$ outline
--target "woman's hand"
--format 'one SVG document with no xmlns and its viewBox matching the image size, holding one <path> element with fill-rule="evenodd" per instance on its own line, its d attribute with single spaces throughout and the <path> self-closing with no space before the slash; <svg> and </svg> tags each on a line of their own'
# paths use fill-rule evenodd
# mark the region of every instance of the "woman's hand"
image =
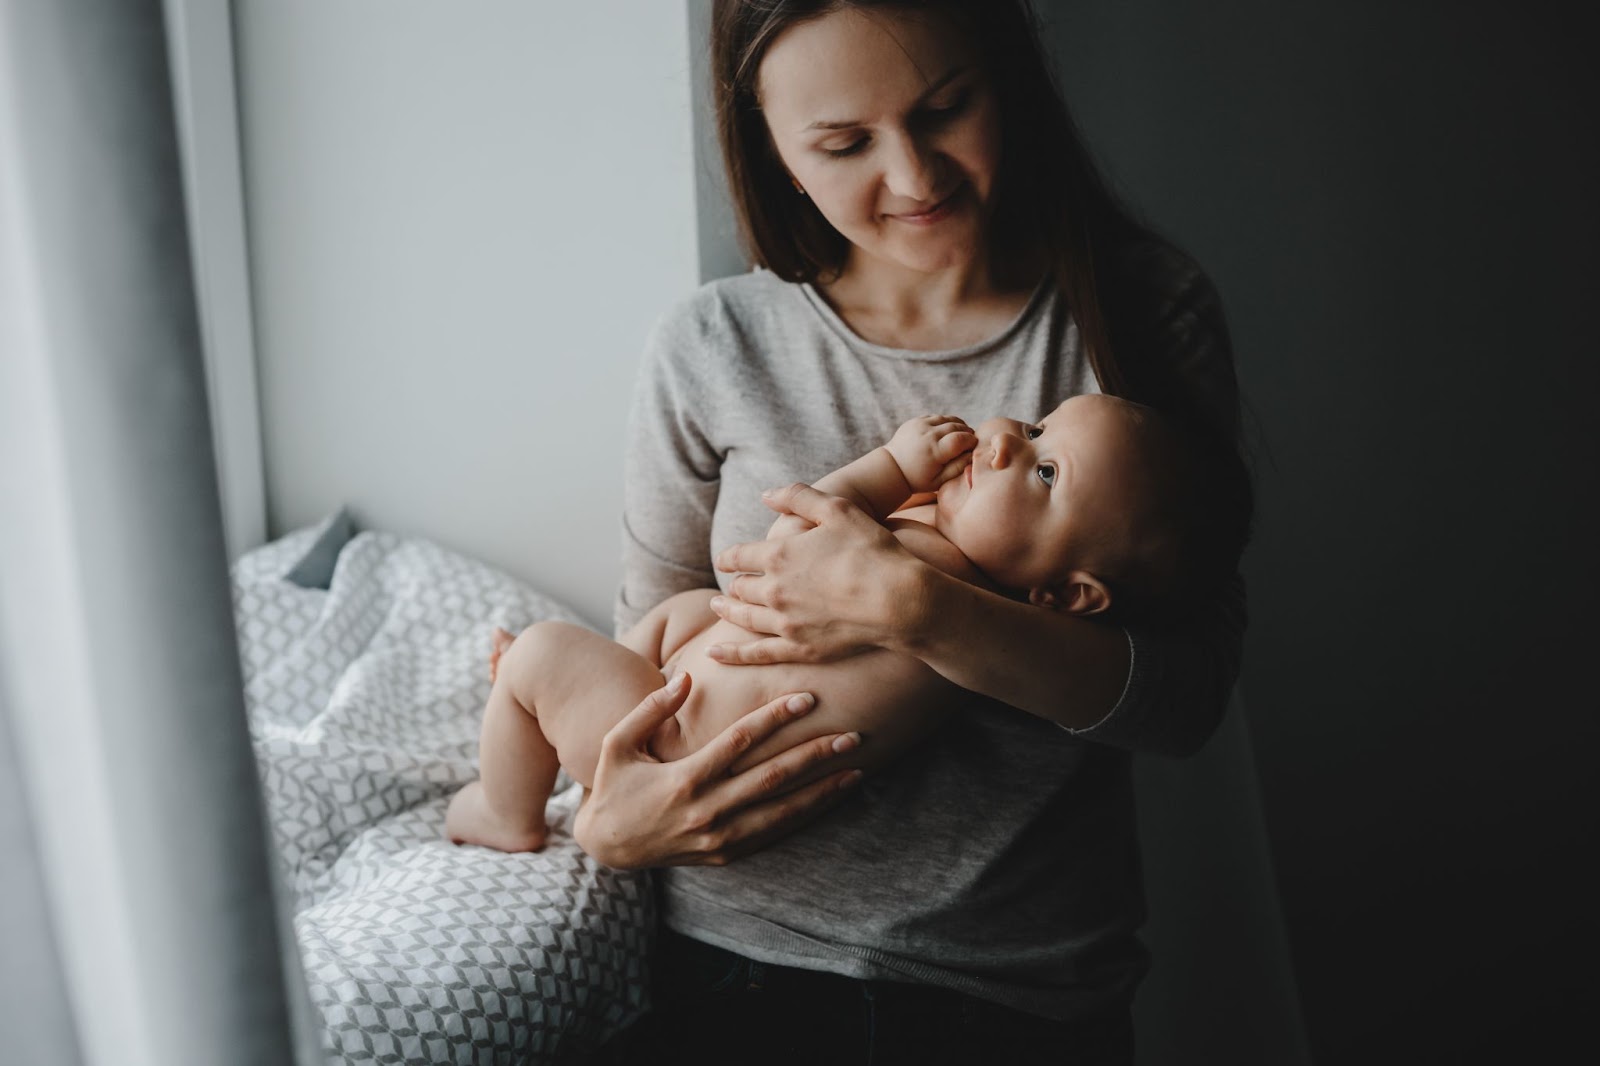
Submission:
<svg viewBox="0 0 1600 1066">
<path fill-rule="evenodd" d="M 746 629 L 770 636 L 742 644 L 716 644 L 707 654 L 721 663 L 827 662 L 853 655 L 901 638 L 918 605 L 918 572 L 925 567 L 885 528 L 847 500 L 798 483 L 762 496 L 772 510 L 804 519 L 815 527 L 787 538 L 734 545 L 717 555 L 717 569 L 740 574 L 730 583 L 728 595 L 712 599 L 711 607 L 719 616 Z"/>
<path fill-rule="evenodd" d="M 857 770 L 839 771 L 794 788 L 839 753 L 832 746 L 843 734 L 828 735 L 805 742 L 730 777 L 730 769 L 746 751 L 787 723 L 811 711 L 815 701 L 808 693 L 782 697 L 743 717 L 700 750 L 676 762 L 662 763 L 649 754 L 648 740 L 682 705 L 692 682 L 683 674 L 651 694 L 605 735 L 592 787 L 578 810 L 573 834 L 584 851 L 609 866 L 626 869 L 679 865 L 722 865 L 793 831 L 839 802 L 862 774 Z"/>
</svg>

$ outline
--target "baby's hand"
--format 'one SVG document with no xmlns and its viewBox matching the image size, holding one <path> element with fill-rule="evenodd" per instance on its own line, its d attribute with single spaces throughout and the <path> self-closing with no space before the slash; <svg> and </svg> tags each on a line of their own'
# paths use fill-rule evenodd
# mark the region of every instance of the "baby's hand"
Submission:
<svg viewBox="0 0 1600 1066">
<path fill-rule="evenodd" d="M 964 421 L 954 416 L 932 415 L 910 419 L 903 424 L 886 445 L 914 492 L 930 492 L 957 475 L 965 468 L 967 455 L 977 444 L 977 436 Z"/>
</svg>

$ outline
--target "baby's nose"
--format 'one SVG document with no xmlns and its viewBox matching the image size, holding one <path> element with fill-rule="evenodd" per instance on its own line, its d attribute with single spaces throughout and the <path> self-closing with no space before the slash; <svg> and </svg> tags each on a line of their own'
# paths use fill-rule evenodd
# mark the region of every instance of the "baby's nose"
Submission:
<svg viewBox="0 0 1600 1066">
<path fill-rule="evenodd" d="M 1012 461 L 1017 451 L 1024 443 L 1021 438 L 1009 432 L 1002 431 L 993 434 L 989 441 L 992 453 L 991 466 L 996 469 L 1002 469 Z"/>
</svg>

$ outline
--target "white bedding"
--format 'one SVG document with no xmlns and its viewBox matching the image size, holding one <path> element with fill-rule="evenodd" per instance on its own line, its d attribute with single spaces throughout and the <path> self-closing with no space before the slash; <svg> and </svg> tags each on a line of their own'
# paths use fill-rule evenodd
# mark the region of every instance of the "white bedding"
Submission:
<svg viewBox="0 0 1600 1066">
<path fill-rule="evenodd" d="M 568 835 L 580 790 L 568 787 L 551 802 L 552 842 L 538 855 L 511 855 L 449 844 L 441 835 L 447 796 L 474 777 L 477 731 L 488 688 L 486 665 L 493 625 L 516 630 L 545 617 L 581 622 L 574 613 L 501 572 L 420 539 L 365 532 L 340 545 L 335 518 L 249 553 L 234 567 L 234 593 L 248 709 L 273 833 L 294 898 L 295 929 L 331 1063 L 547 1063 L 576 1061 L 645 1007 L 645 950 L 654 910 L 647 877 L 616 872 L 589 860 Z M 303 587 L 284 578 L 316 545 L 337 562 L 327 588 Z"/>
</svg>

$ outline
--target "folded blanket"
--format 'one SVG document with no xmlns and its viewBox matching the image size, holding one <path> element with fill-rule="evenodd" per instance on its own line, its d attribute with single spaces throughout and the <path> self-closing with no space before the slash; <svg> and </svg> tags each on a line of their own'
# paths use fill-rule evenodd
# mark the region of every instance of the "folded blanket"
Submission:
<svg viewBox="0 0 1600 1066">
<path fill-rule="evenodd" d="M 488 690 L 487 659 L 494 625 L 514 631 L 549 617 L 583 624 L 574 612 L 499 571 L 423 540 L 370 532 L 351 536 L 338 516 L 249 553 L 234 567 L 235 606 L 248 709 L 274 838 L 294 902 L 295 926 L 312 999 L 325 1023 L 324 1042 L 333 1063 L 551 1063 L 577 1061 L 646 1006 L 646 951 L 654 914 L 648 877 L 606 869 L 583 853 L 569 835 L 581 790 L 571 785 L 550 806 L 551 843 L 537 855 L 511 855 L 448 843 L 441 834 L 448 796 L 476 776 L 476 739 Z"/>
</svg>

